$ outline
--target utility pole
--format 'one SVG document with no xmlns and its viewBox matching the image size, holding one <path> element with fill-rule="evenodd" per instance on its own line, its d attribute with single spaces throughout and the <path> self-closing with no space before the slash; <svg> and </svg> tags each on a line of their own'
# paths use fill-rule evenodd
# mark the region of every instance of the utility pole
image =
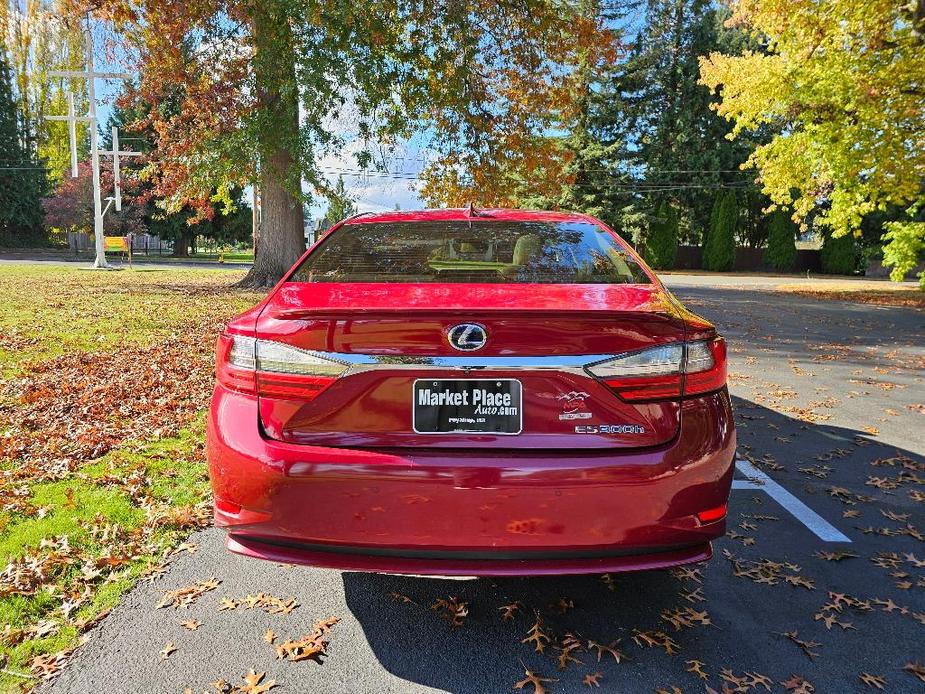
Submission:
<svg viewBox="0 0 925 694">
<path fill-rule="evenodd" d="M 94 71 L 94 57 L 92 28 L 88 14 L 86 34 L 86 68 L 82 71 L 50 71 L 49 75 L 53 77 L 75 78 L 87 80 L 89 103 L 89 114 L 85 116 L 78 116 L 74 113 L 73 96 L 69 94 L 69 112 L 67 116 L 48 116 L 48 120 L 61 120 L 68 121 L 70 126 L 72 177 L 77 177 L 76 146 L 76 121 L 85 121 L 89 122 L 94 212 L 94 229 L 96 256 L 94 267 L 102 269 L 109 268 L 105 255 L 102 200 L 101 193 L 96 104 L 95 79 L 131 79 L 129 73 L 99 72 Z M 135 153 L 119 152 L 117 138 L 113 144 L 113 151 L 104 153 L 114 155 L 114 171 L 116 178 L 116 210 L 122 209 L 118 175 L 118 156 L 136 155 Z"/>
</svg>

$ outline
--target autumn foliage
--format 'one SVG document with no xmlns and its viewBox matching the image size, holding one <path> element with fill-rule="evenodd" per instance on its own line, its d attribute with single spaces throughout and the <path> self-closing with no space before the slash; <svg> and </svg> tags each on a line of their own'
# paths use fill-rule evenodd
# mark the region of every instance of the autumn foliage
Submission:
<svg viewBox="0 0 925 694">
<path fill-rule="evenodd" d="M 146 104 L 143 126 L 152 129 L 157 143 L 145 172 L 168 211 L 191 205 L 203 218 L 213 214 L 210 201 L 230 202 L 231 189 L 259 181 L 264 222 L 252 276 L 255 284 L 272 283 L 298 256 L 301 235 L 303 187 L 326 194 L 330 187 L 318 164 L 321 155 L 340 149 L 349 140 L 366 143 L 358 155 L 358 166 L 371 166 L 371 143 L 388 148 L 396 138 L 429 131 L 441 157 L 425 172 L 424 196 L 432 202 L 455 203 L 479 191 L 479 204 L 510 202 L 513 181 L 543 169 L 554 186 L 568 157 L 549 139 L 549 129 L 566 127 L 574 119 L 581 71 L 575 68 L 612 60 L 615 41 L 599 20 L 595 6 L 572 2 L 471 0 L 467 3 L 376 0 L 354 4 L 331 0 L 275 0 L 263 3 L 214 0 L 198 3 L 152 0 L 137 3 L 124 0 L 70 0 L 74 15 L 89 10 L 127 36 L 121 48 L 141 82 L 123 101 Z"/>
<path fill-rule="evenodd" d="M 795 218 L 803 222 L 812 214 L 837 237 L 858 233 L 865 215 L 894 208 L 905 209 L 886 237 L 885 260 L 899 270 L 892 278 L 899 279 L 914 266 L 925 244 L 925 224 L 917 217 L 924 201 L 922 175 L 925 166 L 925 93 L 921 82 L 925 71 L 925 7 L 920 3 L 898 3 L 887 0 L 837 0 L 825 3 L 824 12 L 817 3 L 782 0 L 734 0 L 730 24 L 741 26 L 765 41 L 769 51 L 729 55 L 716 52 L 701 58 L 701 81 L 718 94 L 717 112 L 732 122 L 732 137 L 773 124 L 781 130 L 771 141 L 756 148 L 746 163 L 759 171 L 763 188 L 775 204 L 792 207 Z"/>
</svg>

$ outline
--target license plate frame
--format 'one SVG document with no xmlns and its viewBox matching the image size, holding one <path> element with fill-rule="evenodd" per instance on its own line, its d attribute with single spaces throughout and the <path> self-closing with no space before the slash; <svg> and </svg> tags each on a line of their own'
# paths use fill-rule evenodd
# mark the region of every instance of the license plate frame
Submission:
<svg viewBox="0 0 925 694">
<path fill-rule="evenodd" d="M 449 435 L 456 434 L 517 436 L 523 431 L 523 387 L 520 380 L 511 378 L 418 378 L 412 384 L 412 427 L 415 433 L 426 435 Z M 466 393 L 466 404 L 445 403 L 435 404 L 422 402 L 420 392 L 427 386 L 433 394 L 435 387 L 438 399 L 441 392 Z M 501 403 L 505 393 L 510 394 L 510 405 L 488 405 L 475 402 L 475 391 L 480 388 L 483 392 L 480 400 L 485 400 L 485 393 L 500 397 Z M 478 407 L 490 408 L 488 412 L 479 412 Z M 505 408 L 514 408 L 516 413 L 507 412 Z M 446 391 L 445 384 L 449 384 L 453 387 Z M 494 412 L 491 408 L 498 408 L 500 412 Z M 461 395 L 454 398 L 460 401 Z"/>
</svg>

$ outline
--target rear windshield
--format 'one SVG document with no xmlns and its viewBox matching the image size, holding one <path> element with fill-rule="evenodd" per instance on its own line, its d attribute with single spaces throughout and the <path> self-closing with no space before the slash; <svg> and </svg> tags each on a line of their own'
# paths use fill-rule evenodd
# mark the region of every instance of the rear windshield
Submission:
<svg viewBox="0 0 925 694">
<path fill-rule="evenodd" d="M 472 220 L 420 222 L 348 224 L 331 233 L 302 263 L 290 280 L 297 282 L 394 282 L 415 283 L 444 282 L 477 283 L 622 284 L 630 283 L 647 284 L 651 281 L 640 266 L 612 234 L 589 222 L 525 222 Z"/>
</svg>

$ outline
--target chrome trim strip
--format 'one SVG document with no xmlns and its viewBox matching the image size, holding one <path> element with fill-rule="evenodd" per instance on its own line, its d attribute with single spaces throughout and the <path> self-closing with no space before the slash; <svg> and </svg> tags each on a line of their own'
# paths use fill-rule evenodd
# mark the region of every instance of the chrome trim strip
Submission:
<svg viewBox="0 0 925 694">
<path fill-rule="evenodd" d="M 478 370 L 489 369 L 518 370 L 546 370 L 569 371 L 584 373 L 585 368 L 594 364 L 616 358 L 617 354 L 561 355 L 547 356 L 458 356 L 414 356 L 357 354 L 306 350 L 310 355 L 348 365 L 344 375 L 373 370 L 432 369 Z"/>
</svg>

